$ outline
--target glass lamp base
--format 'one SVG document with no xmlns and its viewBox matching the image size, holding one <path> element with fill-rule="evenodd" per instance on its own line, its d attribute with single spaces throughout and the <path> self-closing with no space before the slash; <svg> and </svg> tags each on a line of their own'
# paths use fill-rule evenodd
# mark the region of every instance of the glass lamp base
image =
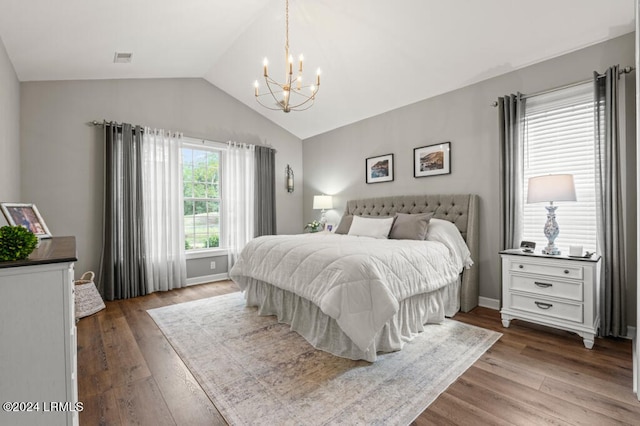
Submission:
<svg viewBox="0 0 640 426">
<path fill-rule="evenodd" d="M 545 247 L 542 251 L 543 254 L 550 255 L 561 255 L 561 251 L 556 247 Z"/>
</svg>

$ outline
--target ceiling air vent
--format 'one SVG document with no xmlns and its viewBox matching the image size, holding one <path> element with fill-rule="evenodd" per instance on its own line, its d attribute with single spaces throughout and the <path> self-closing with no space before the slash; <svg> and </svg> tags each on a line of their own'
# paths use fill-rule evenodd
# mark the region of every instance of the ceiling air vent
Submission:
<svg viewBox="0 0 640 426">
<path fill-rule="evenodd" d="M 114 58 L 114 63 L 131 63 L 133 54 L 129 52 L 116 52 Z"/>
</svg>

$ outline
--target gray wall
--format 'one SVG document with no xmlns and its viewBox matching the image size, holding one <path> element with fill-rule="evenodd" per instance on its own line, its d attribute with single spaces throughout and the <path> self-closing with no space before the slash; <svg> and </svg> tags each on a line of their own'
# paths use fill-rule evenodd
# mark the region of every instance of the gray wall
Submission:
<svg viewBox="0 0 640 426">
<path fill-rule="evenodd" d="M 611 65 L 629 66 L 634 64 L 634 34 L 629 34 L 619 38 L 477 83 L 461 89 L 419 102 L 303 141 L 304 189 L 304 222 L 319 218 L 319 212 L 312 210 L 312 196 L 321 193 L 334 195 L 334 210 L 328 213 L 329 221 L 337 221 L 348 199 L 401 194 L 440 193 L 474 193 L 480 195 L 480 259 L 476 259 L 480 269 L 480 296 L 500 300 L 499 237 L 499 161 L 497 109 L 490 105 L 500 96 L 517 92 L 532 93 L 591 78 L 593 70 L 603 71 Z M 451 141 L 452 171 L 450 175 L 421 178 L 413 178 L 413 148 L 445 141 Z M 395 178 L 393 182 L 366 185 L 364 169 L 365 158 L 390 153 L 395 153 Z M 630 216 L 635 230 L 635 186 L 626 189 L 633 201 L 627 204 L 634 210 Z M 633 74 L 627 78 L 629 95 L 632 100 L 635 87 Z M 635 301 L 635 272 L 629 283 L 634 296 L 628 299 Z M 630 133 L 629 150 L 635 143 L 635 127 Z M 631 323 L 635 323 L 635 303 L 630 303 L 633 319 Z M 635 168 L 627 175 L 635 181 Z M 635 242 L 632 243 L 633 263 L 635 262 Z"/>
<path fill-rule="evenodd" d="M 20 85 L 12 64 L 8 56 L 2 40 L 0 38 L 0 184 L 0 201 L 11 201 L 16 202 L 20 201 L 20 99 Z M 0 227 L 6 223 L 3 217 L 0 213 Z"/>
<path fill-rule="evenodd" d="M 183 132 L 187 136 L 225 142 L 229 140 L 266 145 L 276 148 L 277 223 L 278 233 L 295 233 L 302 229 L 302 192 L 300 187 L 291 195 L 284 188 L 284 168 L 287 163 L 294 168 L 298 182 L 302 179 L 302 145 L 300 140 L 202 79 L 147 79 L 139 80 L 60 81 L 50 82 L 22 82 L 20 92 L 22 201 L 36 203 L 53 235 L 76 235 L 79 261 L 76 266 L 78 275 L 86 270 L 98 270 L 101 244 L 103 155 L 102 128 L 89 125 L 89 121 L 106 119 Z M 190 276 L 199 265 L 190 266 Z"/>
</svg>

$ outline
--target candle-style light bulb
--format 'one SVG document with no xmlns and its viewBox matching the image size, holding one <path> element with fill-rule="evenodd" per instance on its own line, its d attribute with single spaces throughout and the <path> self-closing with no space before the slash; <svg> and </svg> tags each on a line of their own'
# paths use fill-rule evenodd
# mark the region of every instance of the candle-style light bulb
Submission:
<svg viewBox="0 0 640 426">
<path fill-rule="evenodd" d="M 289 70 L 289 74 L 292 74 L 293 72 L 293 56 L 291 55 L 290 54 L 288 60 Z"/>
<path fill-rule="evenodd" d="M 312 94 L 314 94 L 316 90 L 316 89 L 315 85 L 311 84 L 313 85 L 310 85 L 310 90 Z"/>
<path fill-rule="evenodd" d="M 259 84 L 257 80 L 256 79 L 254 83 L 255 91 L 255 95 L 256 97 L 259 96 Z"/>
<path fill-rule="evenodd" d="M 303 70 L 303 61 L 304 59 L 302 53 L 299 57 L 299 72 L 302 72 Z"/>
<path fill-rule="evenodd" d="M 320 84 L 320 77 L 321 71 L 318 67 L 317 71 L 316 80 L 316 85 L 319 86 Z"/>
<path fill-rule="evenodd" d="M 264 78 L 268 76 L 268 59 L 265 57 L 263 61 Z"/>
</svg>

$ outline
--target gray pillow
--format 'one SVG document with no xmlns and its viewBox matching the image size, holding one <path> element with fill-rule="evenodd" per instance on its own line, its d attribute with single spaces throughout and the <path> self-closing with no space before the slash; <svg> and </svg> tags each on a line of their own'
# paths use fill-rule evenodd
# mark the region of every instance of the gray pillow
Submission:
<svg viewBox="0 0 640 426">
<path fill-rule="evenodd" d="M 350 228 L 353 220 L 353 215 L 344 215 L 335 231 L 336 234 L 348 234 Z"/>
<path fill-rule="evenodd" d="M 395 221 L 389 235 L 389 239 L 423 240 L 426 238 L 429 221 L 433 217 L 433 213 L 411 214 L 397 213 Z"/>
</svg>

